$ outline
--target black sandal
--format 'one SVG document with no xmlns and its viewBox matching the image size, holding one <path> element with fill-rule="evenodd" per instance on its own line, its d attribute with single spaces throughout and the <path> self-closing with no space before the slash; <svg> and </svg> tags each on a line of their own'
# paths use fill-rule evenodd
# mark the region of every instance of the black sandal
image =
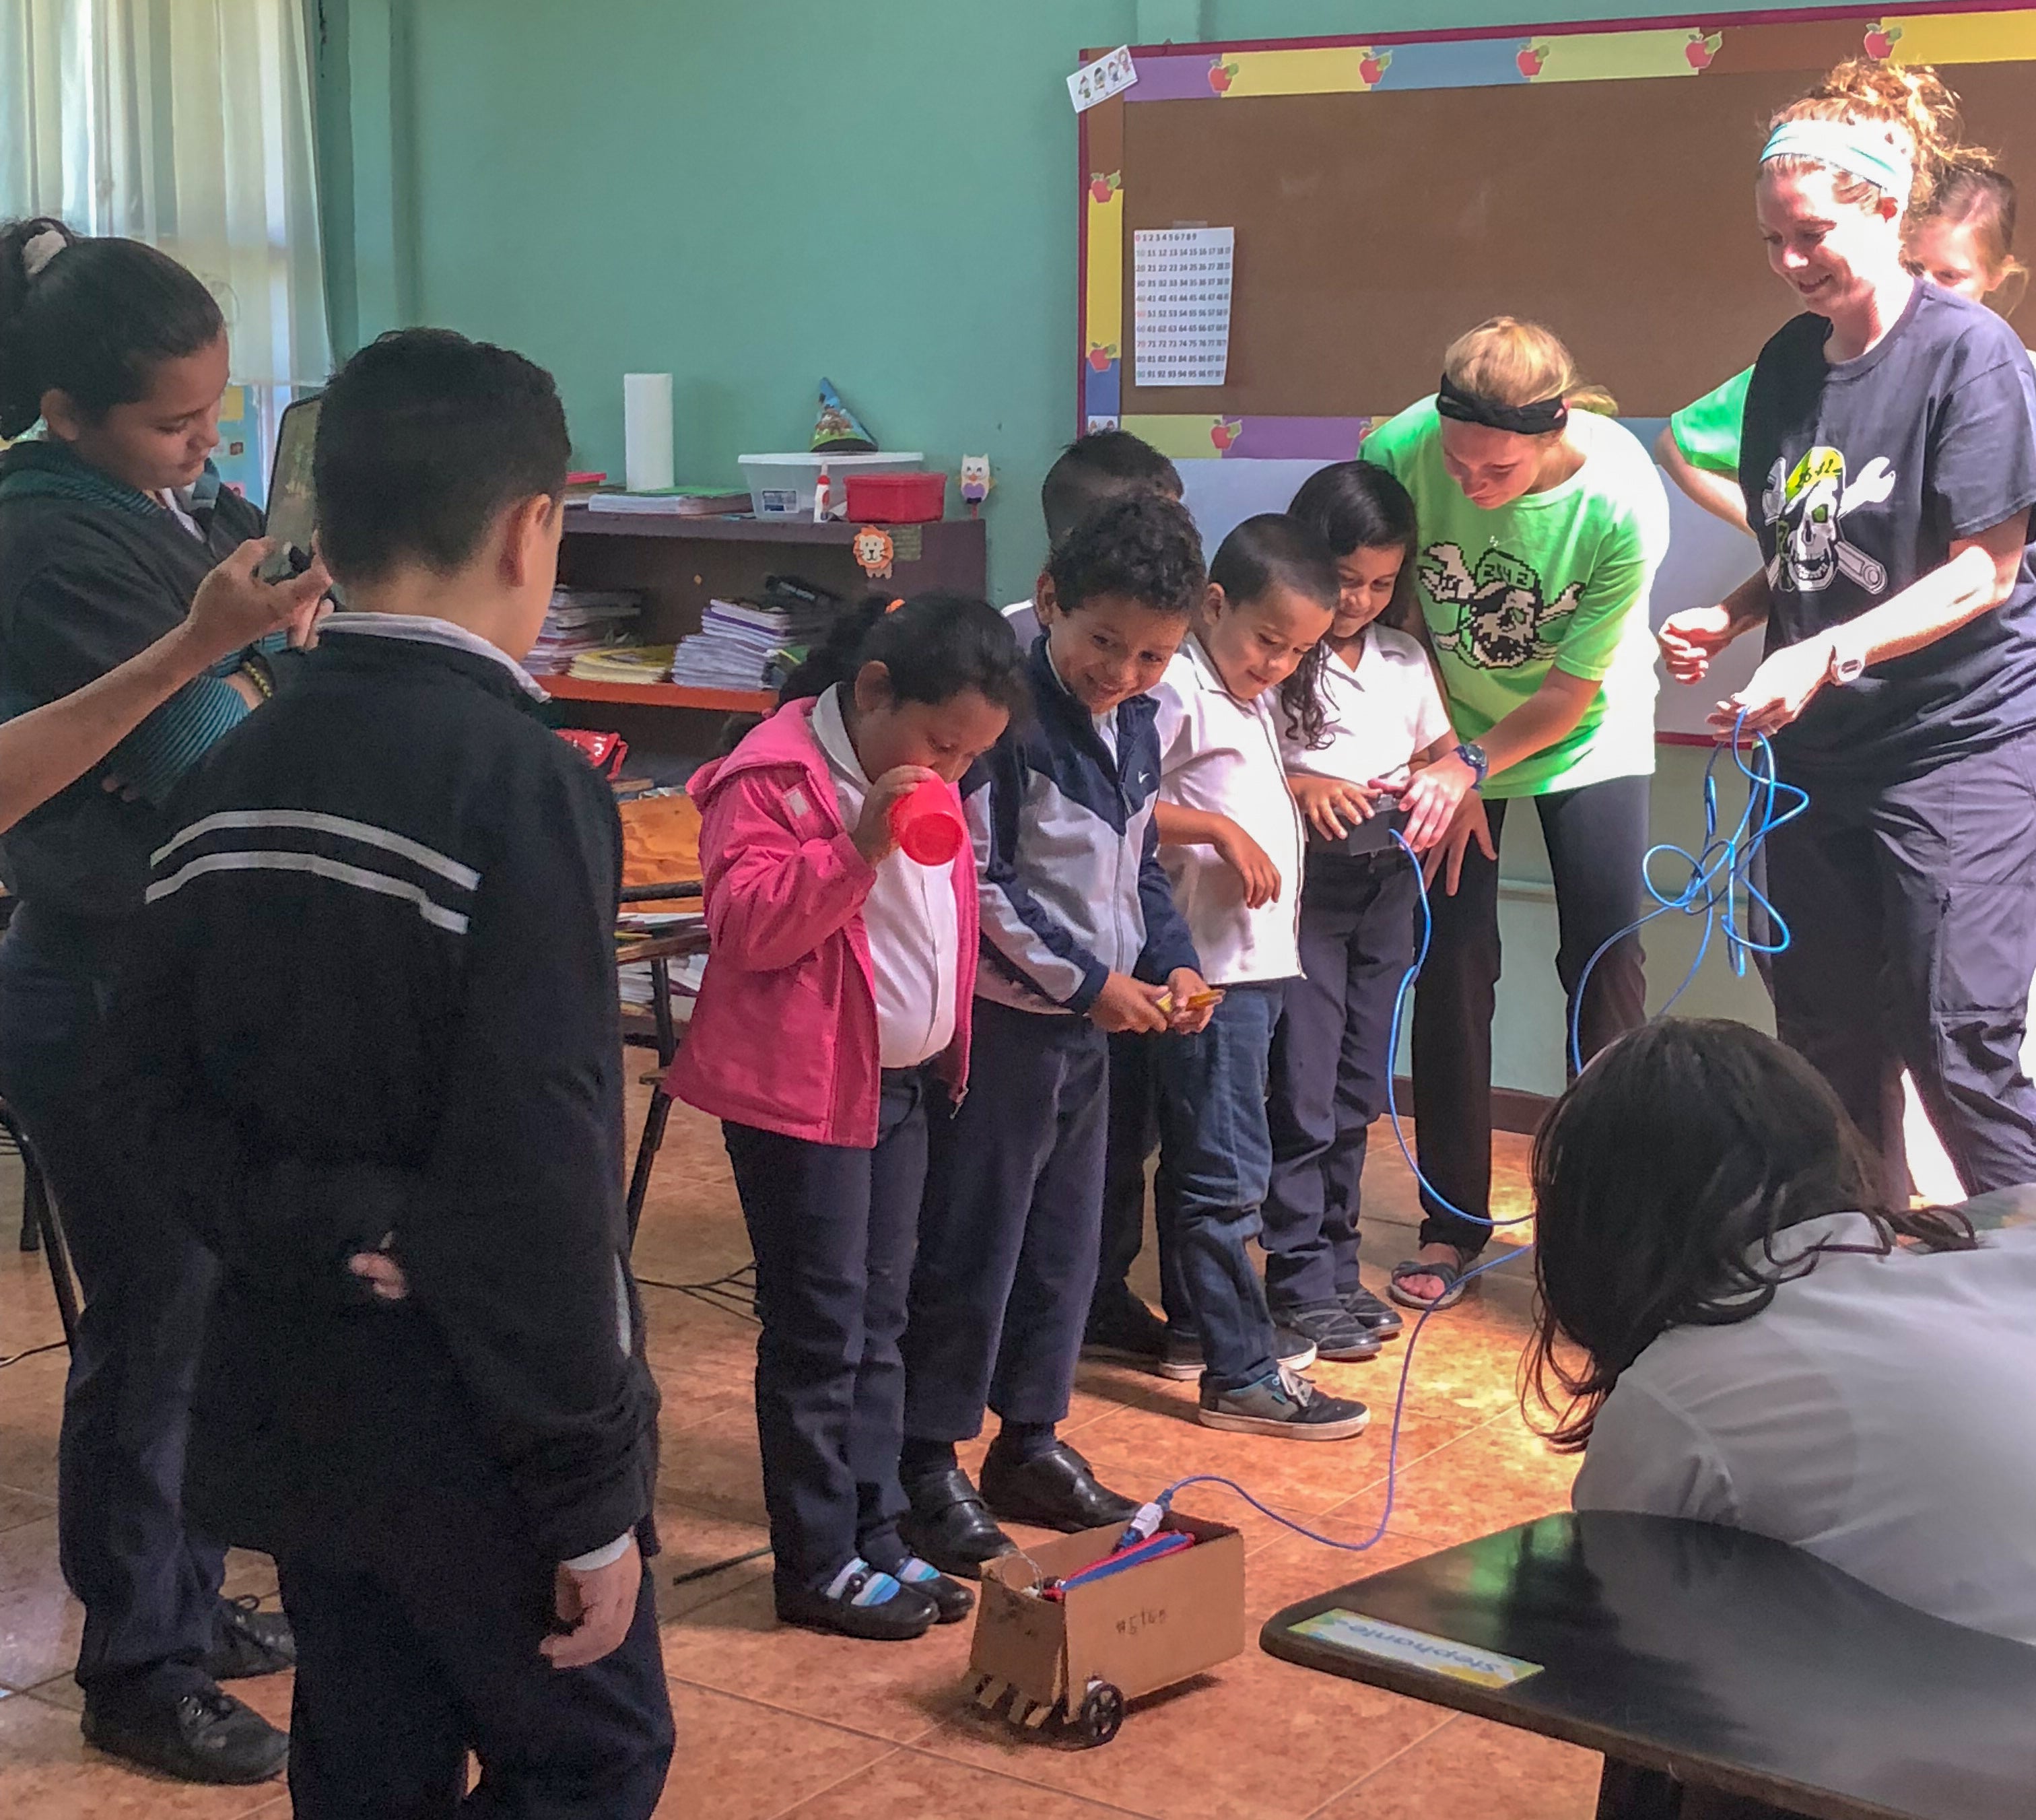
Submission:
<svg viewBox="0 0 2036 1820">
<path fill-rule="evenodd" d="M 1416 1258 L 1393 1267 L 1387 1291 L 1392 1301 L 1405 1308 L 1425 1313 L 1448 1309 L 1461 1301 L 1469 1287 L 1465 1276 L 1472 1257 L 1458 1250 L 1455 1262 L 1429 1263 Z M 1445 1286 L 1442 1294 L 1431 1300 L 1419 1298 L 1402 1289 L 1404 1279 L 1431 1276 L 1442 1280 Z"/>
</svg>

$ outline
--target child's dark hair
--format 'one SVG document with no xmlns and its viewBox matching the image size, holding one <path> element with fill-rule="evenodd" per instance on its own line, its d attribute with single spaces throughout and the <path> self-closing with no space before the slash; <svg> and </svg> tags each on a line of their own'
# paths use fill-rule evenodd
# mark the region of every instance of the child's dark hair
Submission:
<svg viewBox="0 0 2036 1820">
<path fill-rule="evenodd" d="M 1080 522 L 1048 558 L 1047 571 L 1059 611 L 1077 612 L 1085 602 L 1104 595 L 1123 596 L 1154 612 L 1186 617 L 1200 601 L 1208 581 L 1194 522 L 1182 504 L 1157 492 L 1144 492 L 1114 500 Z"/>
<path fill-rule="evenodd" d="M 1270 512 L 1246 519 L 1227 536 L 1210 565 L 1209 578 L 1233 604 L 1257 600 L 1274 585 L 1287 588 L 1316 601 L 1333 614 L 1339 603 L 1340 587 L 1331 549 L 1318 530 L 1294 516 Z M 1311 749 L 1326 742 L 1327 713 L 1320 685 L 1326 642 L 1318 639 L 1280 687 L 1280 700 L 1294 737 Z"/>
<path fill-rule="evenodd" d="M 1743 1023 L 1674 1019 L 1642 1027 L 1598 1056 L 1554 1107 L 1533 1148 L 1537 1305 L 1526 1374 L 1544 1410 L 1557 1419 L 1550 1440 L 1571 1451 L 1588 1442 L 1595 1415 L 1623 1372 L 1657 1337 L 1680 1325 L 1724 1326 L 1752 1317 L 1772 1302 L 1778 1287 L 1813 1269 L 1819 1254 L 1777 1263 L 1774 1241 L 1786 1229 L 1827 1214 L 1858 1211 L 1873 1221 L 1880 1253 L 1905 1238 L 1935 1251 L 1974 1249 L 1971 1226 L 1955 1212 L 1891 1206 L 1879 1186 L 1879 1166 L 1824 1078 L 1794 1052 Z"/>
<path fill-rule="evenodd" d="M 1417 513 L 1410 494 L 1393 474 L 1377 464 L 1356 460 L 1325 466 L 1306 480 L 1289 504 L 1288 515 L 1314 528 L 1323 538 L 1337 560 L 1358 550 L 1398 547 L 1403 559 L 1393 596 L 1378 622 L 1416 638 L 1427 649 L 1427 635 L 1415 591 L 1418 537 Z M 1299 669 L 1281 687 L 1281 703 L 1291 734 L 1310 750 L 1327 742 L 1327 710 L 1320 686 L 1325 651 Z"/>
<path fill-rule="evenodd" d="M 374 581 L 407 561 L 446 574 L 462 567 L 479 551 L 497 514 L 521 499 L 563 494 L 571 452 L 564 413 L 550 374 L 518 353 L 439 329 L 394 330 L 355 354 L 331 382 L 321 407 L 313 466 L 321 552 L 336 579 Z"/>
<path fill-rule="evenodd" d="M 1420 639 L 1424 631 L 1415 590 L 1419 537 L 1416 504 L 1403 484 L 1386 469 L 1369 462 L 1358 460 L 1331 465 L 1318 471 L 1303 484 L 1288 507 L 1289 515 L 1311 526 L 1323 537 L 1337 560 L 1360 550 L 1397 547 L 1404 556 L 1393 597 L 1377 622 Z"/>
<path fill-rule="evenodd" d="M 838 616 L 825 642 L 797 666 L 781 689 L 780 703 L 816 697 L 836 684 L 851 681 L 865 665 L 876 661 L 886 665 L 894 699 L 937 705 L 971 689 L 1016 718 L 1030 703 L 1024 677 L 1024 659 L 1016 635 L 1003 616 L 982 600 L 956 593 L 929 590 L 902 601 L 874 595 Z"/>
<path fill-rule="evenodd" d="M 1137 436 L 1119 428 L 1089 431 L 1065 448 L 1048 472 L 1042 485 L 1041 501 L 1050 547 L 1058 547 L 1077 522 L 1108 502 L 1138 492 L 1156 492 L 1178 501 L 1183 493 L 1181 479 L 1174 463 Z"/>
<path fill-rule="evenodd" d="M 19 436 L 40 420 L 43 394 L 60 390 L 89 419 L 148 397 L 155 364 L 204 350 L 225 332 L 221 307 L 202 281 L 178 262 L 143 243 L 123 238 L 81 238 L 52 217 L 19 220 L 0 230 L 0 439 Z"/>
</svg>

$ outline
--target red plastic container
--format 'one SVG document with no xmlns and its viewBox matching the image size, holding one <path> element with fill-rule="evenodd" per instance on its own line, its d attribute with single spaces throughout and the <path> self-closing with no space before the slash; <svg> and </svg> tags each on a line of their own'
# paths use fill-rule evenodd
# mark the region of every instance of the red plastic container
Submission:
<svg viewBox="0 0 2036 1820">
<path fill-rule="evenodd" d="M 938 522 L 944 515 L 947 476 L 944 472 L 858 473 L 852 471 L 846 477 L 846 516 L 858 524 L 912 524 Z"/>
<path fill-rule="evenodd" d="M 929 866 L 951 864 L 968 839 L 967 830 L 955 806 L 951 792 L 936 779 L 924 780 L 892 805 L 889 816 L 892 831 L 900 849 L 915 862 Z"/>
</svg>

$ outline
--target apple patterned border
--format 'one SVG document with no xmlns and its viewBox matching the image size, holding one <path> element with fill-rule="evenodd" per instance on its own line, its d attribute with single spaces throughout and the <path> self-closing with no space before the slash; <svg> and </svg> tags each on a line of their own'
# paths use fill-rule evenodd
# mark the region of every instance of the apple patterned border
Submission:
<svg viewBox="0 0 2036 1820">
<path fill-rule="evenodd" d="M 1763 27 L 1857 26 L 1863 54 L 1898 62 L 2036 61 L 2036 7 L 1973 7 L 1968 3 L 1892 13 L 1852 7 L 1725 14 L 1664 27 L 1657 21 L 1544 26 L 1529 36 L 1507 28 L 1354 39 L 1133 47 L 1139 79 L 1131 88 L 1078 118 L 1083 189 L 1079 245 L 1080 347 L 1077 395 L 1081 428 L 1133 427 L 1174 458 L 1347 458 L 1368 418 L 1213 417 L 1201 413 L 1122 417 L 1124 261 L 1123 109 L 1168 100 L 1220 102 L 1256 97 L 1563 81 L 1697 77 L 1725 55 L 1732 68 L 1797 68 L 1801 53 Z"/>
</svg>

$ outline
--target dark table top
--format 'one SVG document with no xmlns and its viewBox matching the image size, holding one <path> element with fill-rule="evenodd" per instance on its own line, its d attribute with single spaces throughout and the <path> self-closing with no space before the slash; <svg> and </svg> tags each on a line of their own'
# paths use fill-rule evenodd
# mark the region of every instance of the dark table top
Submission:
<svg viewBox="0 0 2036 1820">
<path fill-rule="evenodd" d="M 1900 1604 L 1806 1553 L 1754 1533 L 1672 1518 L 1591 1511 L 1545 1518 L 1389 1569 L 1286 1608 L 1264 1626 L 1261 1645 L 1274 1656 L 1572 1743 L 1690 1783 L 1753 1796 L 1827 1820 L 2029 1820 L 2036 1814 L 2036 1648 L 1955 1626 Z M 1405 1662 L 1355 1652 L 1295 1628 L 1336 1609 L 1426 1634 Z M 1481 1664 L 1435 1649 L 1440 1640 L 1540 1665 L 1539 1672 L 1496 1685 L 1457 1678 Z"/>
</svg>

